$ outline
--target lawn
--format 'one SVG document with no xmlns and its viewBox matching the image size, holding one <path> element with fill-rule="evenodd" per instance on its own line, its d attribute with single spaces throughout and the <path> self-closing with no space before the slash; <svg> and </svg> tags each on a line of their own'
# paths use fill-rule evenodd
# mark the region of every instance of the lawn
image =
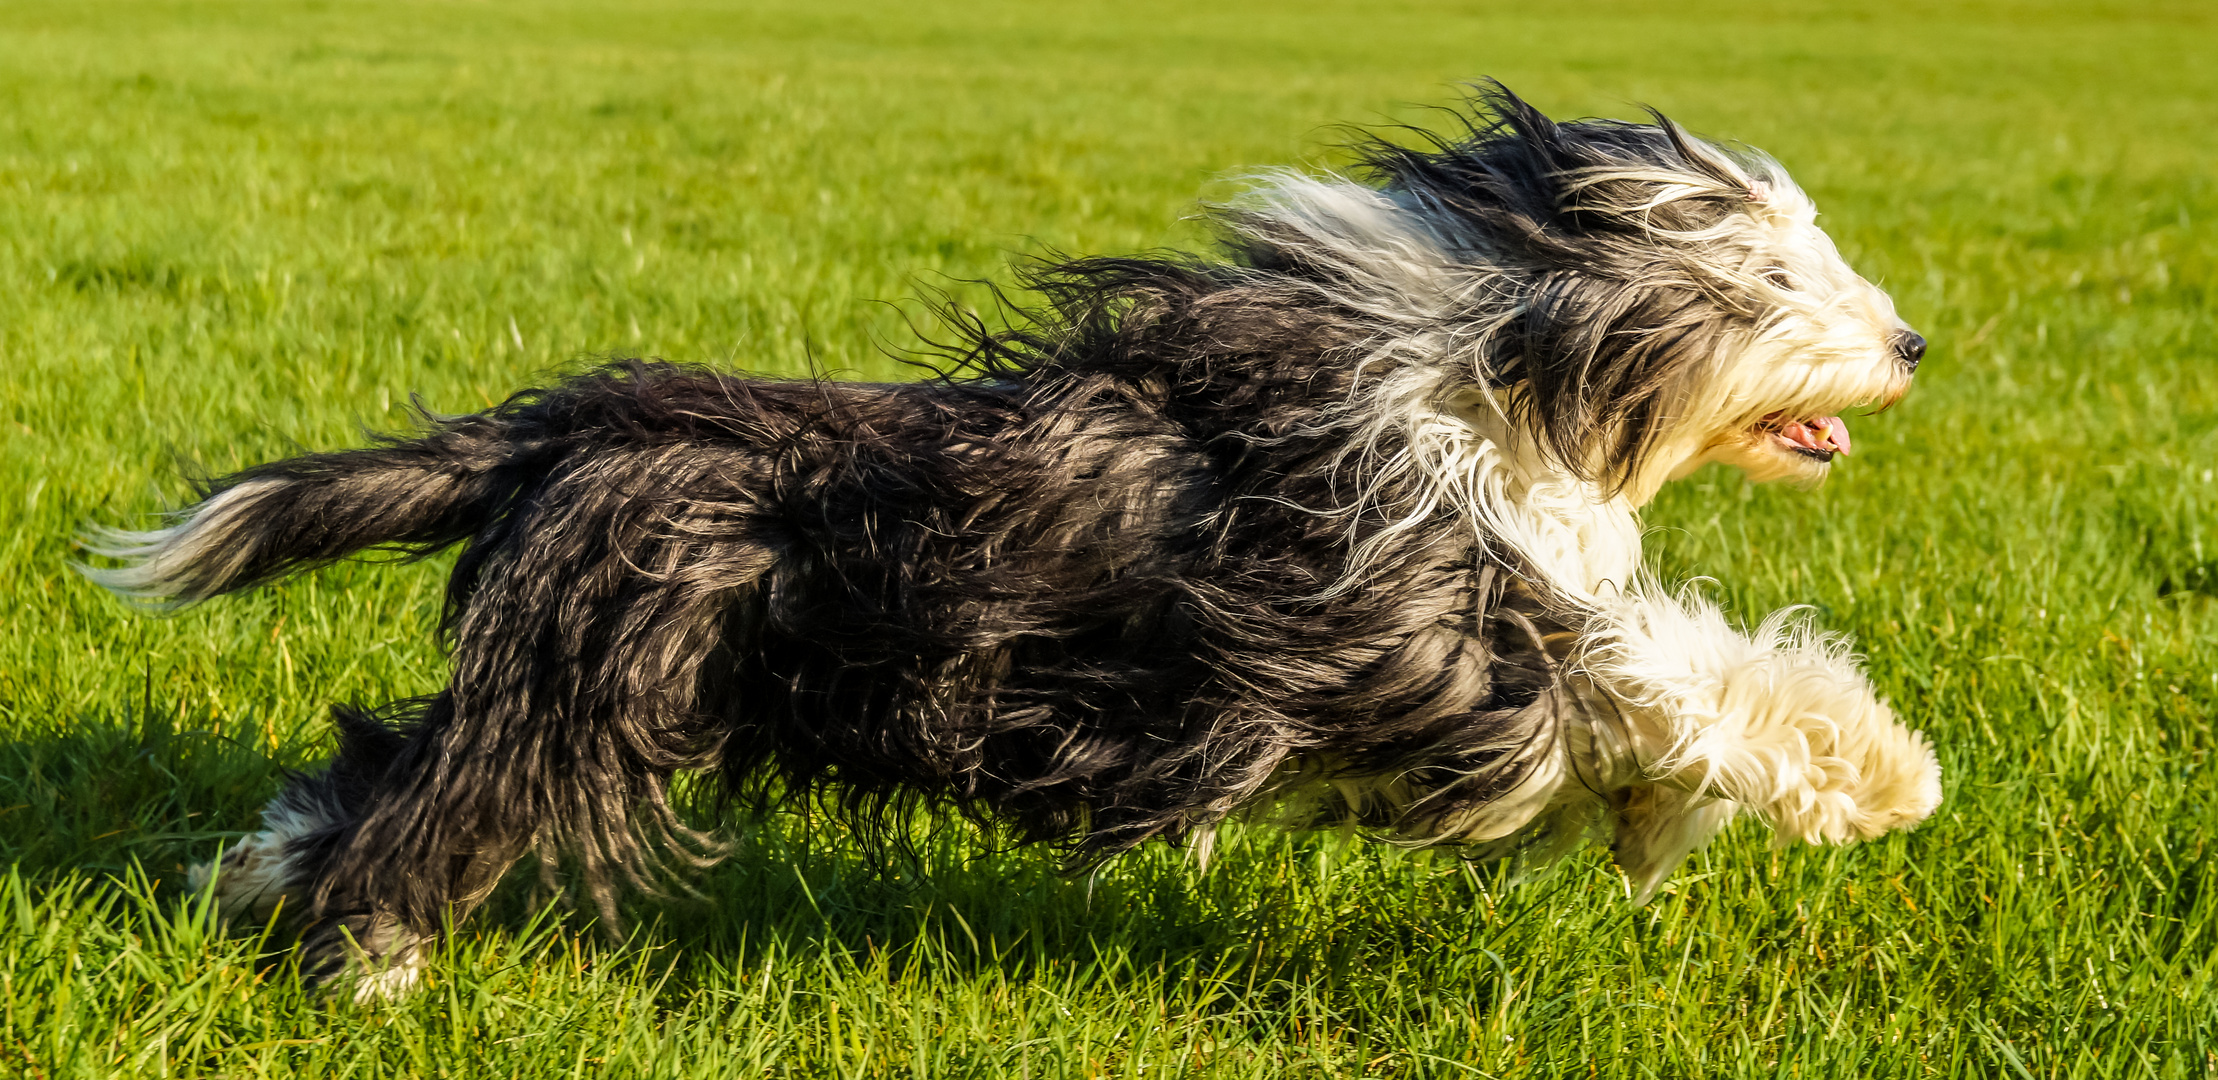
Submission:
<svg viewBox="0 0 2218 1080">
<path fill-rule="evenodd" d="M 2213 253 L 2218 250 L 2218 9 L 2196 2 L 1168 3 L 507 3 L 23 3 L 0 8 L 0 858 L 0 1076 L 399 1076 L 2218 1076 L 2218 773 L 2211 719 L 2218 690 L 2218 385 Z M 456 937 L 418 997 L 367 1009 L 306 992 L 252 940 L 221 936 L 182 886 L 182 867 L 246 831 L 284 773 L 328 752 L 328 703 L 424 693 L 442 680 L 432 629 L 443 564 L 340 567 L 162 620 L 133 616 L 69 571 L 74 530 L 174 505 L 191 470 L 222 470 L 403 422 L 409 398 L 458 413 L 593 357 L 649 355 L 791 373 L 896 379 L 918 288 L 1006 275 L 1010 251 L 1114 252 L 1198 241 L 1185 215 L 1259 164 L 1331 165 L 1340 122 L 1420 121 L 1474 76 L 1495 75 L 1557 115 L 1625 115 L 1650 102 L 1695 129 L 1766 147 L 1816 196 L 1841 247 L 1935 344 L 1908 402 L 1856 427 L 1858 453 L 1816 494 L 1754 488 L 1715 470 L 1675 486 L 1649 513 L 1655 563 L 1672 577 L 1699 575 L 1743 618 L 1795 603 L 1858 641 L 1883 692 L 1939 745 L 1949 800 L 1924 828 L 1856 849 L 1778 849 L 1744 821 L 1638 909 L 1600 851 L 1525 881 L 1445 855 L 1238 831 L 1205 874 L 1167 848 L 1067 880 L 1044 851 L 995 851 L 958 828 L 925 835 L 913 860 L 872 860 L 827 820 L 733 823 L 736 853 L 688 898 L 642 905 L 621 943 L 519 889 Z"/>
</svg>

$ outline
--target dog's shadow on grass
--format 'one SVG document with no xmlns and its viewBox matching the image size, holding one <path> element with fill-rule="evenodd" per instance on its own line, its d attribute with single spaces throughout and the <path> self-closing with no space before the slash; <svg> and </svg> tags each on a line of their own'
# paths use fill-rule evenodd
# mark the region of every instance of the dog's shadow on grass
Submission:
<svg viewBox="0 0 2218 1080">
<path fill-rule="evenodd" d="M 1468 932 L 1481 893 L 1502 891 L 1500 872 L 1325 836 L 1291 836 L 1265 828 L 1228 828 L 1206 869 L 1186 850 L 1158 844 L 1124 855 L 1089 873 L 1068 874 L 1055 851 L 1041 846 L 999 850 L 972 828 L 943 822 L 919 822 L 925 834 L 904 852 L 879 850 L 853 842 L 835 820 L 779 816 L 726 823 L 731 849 L 723 861 L 689 880 L 695 894 L 632 903 L 625 913 L 633 934 L 627 947 L 684 962 L 681 970 L 757 971 L 767 958 L 804 956 L 848 966 L 860 976 L 922 971 L 957 982 L 981 977 L 1056 978 L 1071 972 L 1124 973 L 1124 977 L 1209 978 L 1250 986 L 1326 981 L 1397 952 L 1419 957 Z M 522 867 L 481 917 L 489 927 L 523 927 L 547 899 Z"/>
<path fill-rule="evenodd" d="M 1217 971 L 1241 967 L 1251 981 L 1304 977 L 1400 950 L 1425 952 L 1499 884 L 1499 872 L 1322 836 L 1290 836 L 1268 829 L 1227 829 L 1208 870 L 1184 850 L 1159 844 L 1121 857 L 1090 874 L 1066 874 L 1055 851 L 1041 847 L 1000 850 L 969 827 L 920 819 L 916 840 L 903 851 L 854 844 L 834 818 L 776 815 L 720 823 L 730 849 L 720 862 L 676 883 L 694 894 L 640 898 L 626 905 L 626 943 L 605 942 L 580 896 L 564 921 L 604 956 L 617 959 L 645 948 L 744 971 L 769 951 L 907 971 L 923 964 L 953 978 L 1086 965 Z M 185 903 L 185 869 L 258 827 L 258 809 L 284 782 L 287 767 L 311 767 L 324 751 L 313 728 L 275 752 L 230 734 L 252 726 L 147 712 L 74 718 L 0 745 L 0 789 L 14 793 L 0 808 L 0 853 L 29 881 L 84 875 L 120 882 L 143 871 L 160 903 Z M 468 934 L 502 935 L 532 924 L 549 900 L 527 860 L 469 925 Z"/>
<path fill-rule="evenodd" d="M 181 884 L 186 864 L 245 834 L 260 807 L 283 781 L 284 767 L 267 753 L 230 733 L 253 726 L 236 722 L 218 724 L 155 709 L 33 720 L 17 725 L 18 737 L 0 743 L 0 856 L 32 880 L 73 872 L 118 878 L 140 869 L 156 881 Z"/>
</svg>

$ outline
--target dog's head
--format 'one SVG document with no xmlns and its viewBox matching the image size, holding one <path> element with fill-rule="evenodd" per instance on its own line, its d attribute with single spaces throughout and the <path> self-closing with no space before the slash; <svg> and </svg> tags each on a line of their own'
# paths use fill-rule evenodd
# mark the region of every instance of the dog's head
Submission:
<svg viewBox="0 0 2218 1080">
<path fill-rule="evenodd" d="M 1473 262 L 1518 296 L 1508 320 L 1483 338 L 1487 348 L 1473 359 L 1472 380 L 1511 392 L 1541 443 L 1569 469 L 1645 500 L 1662 482 L 1714 459 L 1738 466 L 1754 480 L 1823 481 L 1835 456 L 1851 449 L 1843 413 L 1891 404 L 1905 392 L 1926 344 L 1897 317 L 1888 295 L 1851 270 L 1816 222 L 1814 205 L 1778 165 L 1754 151 L 1728 149 L 1695 139 L 1659 114 L 1648 125 L 1596 120 L 1558 124 L 1498 87 L 1482 98 L 1488 110 L 1464 135 L 1416 150 L 1380 146 L 1371 159 L 1390 196 L 1451 226 Z"/>
<path fill-rule="evenodd" d="M 1437 403 L 1479 402 L 1513 420 L 1558 467 L 1639 504 L 1667 480 L 1714 460 L 1736 465 L 1754 479 L 1819 483 L 1851 442 L 1842 414 L 1889 405 L 1905 393 L 1926 343 L 1897 317 L 1888 295 L 1852 271 L 1816 223 L 1813 204 L 1778 165 L 1757 152 L 1699 141 L 1657 113 L 1648 124 L 1593 119 L 1558 124 L 1498 86 L 1485 90 L 1458 132 L 1363 146 L 1370 185 L 1283 176 L 1231 219 L 1255 258 L 1317 274 L 1410 358 L 1424 357 L 1448 375 L 1432 392 Z"/>
</svg>

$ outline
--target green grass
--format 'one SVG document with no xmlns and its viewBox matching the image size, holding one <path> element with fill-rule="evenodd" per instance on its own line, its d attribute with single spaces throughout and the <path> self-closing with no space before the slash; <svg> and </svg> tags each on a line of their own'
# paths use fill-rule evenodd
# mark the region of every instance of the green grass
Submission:
<svg viewBox="0 0 2218 1080">
<path fill-rule="evenodd" d="M 2218 480 L 2214 10 L 2205 4 L 1712 2 L 1545 5 L 852 3 L 310 3 L 8 3 L 0 17 L 0 857 L 0 1074 L 35 1076 L 1712 1076 L 2218 1077 L 2215 704 L 2218 700 Z M 1818 494 L 1752 488 L 1714 471 L 1676 487 L 1650 514 L 1659 566 L 1706 576 L 1743 617 L 1797 602 L 1858 639 L 1884 692 L 1941 747 L 1950 799 L 1923 829 L 1857 849 L 1772 851 L 1757 826 L 1741 824 L 1638 910 L 1597 852 L 1521 886 L 1447 858 L 1241 832 L 1207 875 L 1158 850 L 1069 882 L 1038 852 L 989 853 L 959 831 L 929 839 L 914 864 L 873 865 L 829 824 L 759 823 L 701 887 L 713 902 L 649 905 L 622 946 L 515 895 L 456 937 L 422 996 L 369 1010 L 308 994 L 183 894 L 181 867 L 248 828 L 282 773 L 327 751 L 326 703 L 424 692 L 442 676 L 429 633 L 441 567 L 343 567 L 162 621 L 132 617 L 67 571 L 72 531 L 178 499 L 181 465 L 221 470 L 400 422 L 407 397 L 465 412 L 580 359 L 617 353 L 900 378 L 872 343 L 908 341 L 899 309 L 918 275 L 1001 276 L 1008 249 L 1127 250 L 1193 239 L 1180 217 L 1239 166 L 1332 160 L 1330 122 L 1411 119 L 1477 74 L 1495 74 L 1555 113 L 1627 115 L 1636 100 L 1774 152 L 1820 200 L 1836 239 L 1936 344 L 1909 402 L 1857 427 L 1858 455 Z"/>
</svg>

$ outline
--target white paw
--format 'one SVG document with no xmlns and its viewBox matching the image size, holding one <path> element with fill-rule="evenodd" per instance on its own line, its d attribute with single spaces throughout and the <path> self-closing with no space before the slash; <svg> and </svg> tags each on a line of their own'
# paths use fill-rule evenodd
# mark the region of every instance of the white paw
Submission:
<svg viewBox="0 0 2218 1080">
<path fill-rule="evenodd" d="M 1873 701 L 1860 723 L 1838 727 L 1829 743 L 1814 741 L 1799 784 L 1787 783 L 1780 797 L 1762 810 L 1782 837 L 1814 843 L 1845 843 L 1873 839 L 1893 830 L 1911 827 L 1930 816 L 1942 800 L 1940 766 L 1925 737 L 1898 724 L 1885 706 Z"/>
<path fill-rule="evenodd" d="M 359 1005 L 395 1000 L 413 992 L 421 982 L 424 966 L 420 949 L 410 948 L 381 961 L 365 961 L 359 971 L 348 980 L 352 987 L 352 1001 Z"/>
</svg>

